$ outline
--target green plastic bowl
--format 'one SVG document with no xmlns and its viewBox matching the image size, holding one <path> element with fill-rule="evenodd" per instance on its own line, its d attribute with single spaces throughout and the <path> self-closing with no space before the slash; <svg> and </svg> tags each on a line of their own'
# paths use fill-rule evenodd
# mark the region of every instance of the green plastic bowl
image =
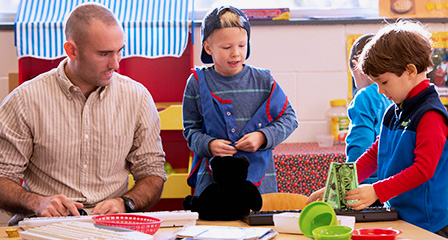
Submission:
<svg viewBox="0 0 448 240">
<path fill-rule="evenodd" d="M 313 239 L 313 230 L 319 227 L 326 226 L 337 225 L 337 218 L 334 209 L 328 203 L 321 201 L 317 201 L 309 204 L 304 207 L 299 216 L 298 224 L 301 232 L 306 236 Z"/>
<path fill-rule="evenodd" d="M 317 240 L 350 240 L 352 236 L 353 229 L 347 226 L 324 226 L 316 228 L 312 231 L 314 239 Z"/>
</svg>

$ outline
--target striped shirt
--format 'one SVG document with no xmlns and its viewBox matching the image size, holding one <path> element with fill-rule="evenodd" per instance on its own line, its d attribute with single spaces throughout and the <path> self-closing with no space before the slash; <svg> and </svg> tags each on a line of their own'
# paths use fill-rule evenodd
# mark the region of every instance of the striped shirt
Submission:
<svg viewBox="0 0 448 240">
<path fill-rule="evenodd" d="M 204 67 L 204 79 L 209 90 L 214 95 L 231 103 L 231 113 L 229 112 L 233 119 L 222 123 L 235 129 L 239 136 L 249 122 L 261 108 L 263 104 L 270 96 L 273 86 L 274 80 L 269 70 L 258 68 L 249 65 L 245 65 L 242 71 L 232 76 L 224 76 L 216 72 L 214 67 Z M 192 73 L 188 80 L 184 95 L 183 104 L 183 119 L 184 129 L 183 134 L 188 143 L 189 148 L 194 152 L 196 156 L 209 158 L 213 156 L 209 148 L 209 144 L 215 137 L 208 134 L 204 121 L 215 121 L 215 119 L 203 120 L 207 114 L 203 111 L 215 111 L 207 109 L 220 108 L 221 104 L 211 104 L 206 101 L 207 106 L 202 104 L 199 82 Z M 257 130 L 263 133 L 266 138 L 266 143 L 260 147 L 260 150 L 271 150 L 287 138 L 298 126 L 297 118 L 293 108 L 288 101 L 287 107 L 282 115 L 267 125 Z M 260 193 L 278 192 L 274 161 L 272 154 L 270 154 L 270 159 L 250 158 L 251 164 L 256 161 L 264 161 L 269 162 L 268 168 L 265 173 L 262 183 L 257 187 Z M 195 190 L 197 195 L 205 189 L 210 184 L 214 182 L 211 176 L 209 175 L 205 161 L 202 161 L 198 171 L 198 177 Z M 258 169 L 250 170 L 248 171 L 261 171 Z M 214 124 L 222 124 L 219 121 Z"/>
<path fill-rule="evenodd" d="M 145 87 L 125 76 L 115 73 L 109 86 L 98 88 L 86 99 L 79 88 L 73 85 L 64 73 L 64 66 L 67 60 L 63 60 L 57 68 L 24 83 L 7 96 L 0 106 L 0 177 L 8 178 L 18 183 L 20 179 L 24 179 L 23 187 L 32 192 L 47 196 L 58 194 L 63 194 L 73 201 L 81 202 L 88 207 L 108 198 L 124 194 L 127 190 L 127 176 L 131 172 L 137 180 L 146 176 L 158 176 L 166 180 L 166 176 L 163 168 L 164 158 L 160 135 L 160 119 L 152 97 Z"/>
<path fill-rule="evenodd" d="M 216 72 L 213 66 L 204 68 L 205 80 L 211 92 L 215 95 L 222 99 L 230 100 L 232 104 L 232 108 L 235 121 L 236 130 L 239 134 L 263 103 L 269 97 L 274 80 L 269 70 L 258 68 L 245 64 L 243 70 L 237 74 L 232 76 L 224 76 Z M 188 145 L 192 151 L 202 157 L 212 157 L 208 147 L 209 142 L 214 139 L 210 136 L 202 133 L 203 117 L 202 106 L 198 80 L 192 74 L 188 80 L 184 95 L 183 104 L 183 109 L 184 137 L 187 139 Z M 282 116 L 273 123 L 268 126 L 257 130 L 264 133 L 267 142 L 263 149 L 272 149 L 286 139 L 298 126 L 297 118 L 294 110 L 288 101 L 287 108 Z"/>
</svg>

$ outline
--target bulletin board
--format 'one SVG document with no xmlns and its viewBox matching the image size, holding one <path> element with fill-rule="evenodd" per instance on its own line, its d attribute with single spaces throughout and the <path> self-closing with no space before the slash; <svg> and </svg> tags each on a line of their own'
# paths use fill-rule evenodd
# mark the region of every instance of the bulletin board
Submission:
<svg viewBox="0 0 448 240">
<path fill-rule="evenodd" d="M 442 62 L 442 58 L 444 54 L 448 54 L 448 32 L 432 32 L 431 40 L 432 40 L 434 49 L 433 53 L 432 58 L 434 65 L 433 71 L 429 72 L 427 76 L 430 80 L 430 82 L 435 84 L 436 88 L 439 93 L 442 103 L 446 106 L 448 106 L 448 81 L 443 82 L 435 81 L 435 75 Z"/>
<path fill-rule="evenodd" d="M 446 106 L 448 106 L 448 81 L 446 81 L 442 84 L 439 82 L 436 84 L 435 78 L 435 74 L 438 68 L 442 62 L 442 58 L 444 54 L 448 54 L 448 32 L 431 32 L 432 45 L 434 49 L 433 53 L 432 58 L 434 65 L 434 69 L 426 75 L 430 80 L 430 82 L 436 85 L 436 88 L 440 96 L 442 103 Z M 353 44 L 357 38 L 364 34 L 354 34 L 347 36 L 347 64 L 350 54 L 350 50 Z M 353 97 L 356 92 L 356 88 L 354 87 L 353 80 L 350 70 L 348 70 L 349 101 L 353 100 Z"/>
<path fill-rule="evenodd" d="M 352 35 L 348 35 L 347 38 L 347 59 L 348 77 L 348 85 L 349 89 L 348 93 L 349 93 L 348 99 L 350 103 L 356 91 L 356 89 L 354 85 L 354 81 L 349 67 L 348 62 L 350 55 L 350 51 L 353 44 L 356 40 L 358 38 L 364 34 L 354 34 Z"/>
<path fill-rule="evenodd" d="M 440 0 L 379 0 L 379 17 L 404 18 L 431 18 L 446 17 L 448 14 L 448 2 Z"/>
</svg>

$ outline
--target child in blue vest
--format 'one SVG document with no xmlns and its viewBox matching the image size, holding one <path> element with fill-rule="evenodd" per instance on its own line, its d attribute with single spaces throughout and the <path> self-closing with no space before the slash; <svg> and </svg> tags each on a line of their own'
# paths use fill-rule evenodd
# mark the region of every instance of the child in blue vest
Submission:
<svg viewBox="0 0 448 240">
<path fill-rule="evenodd" d="M 448 132 L 448 115 L 434 86 L 430 84 L 425 74 L 433 68 L 430 34 L 422 25 L 416 22 L 401 20 L 394 24 L 390 24 L 381 29 L 366 45 L 359 59 L 359 64 L 364 72 L 378 85 L 380 93 L 384 94 L 395 103 L 387 109 L 383 119 L 380 137 L 356 162 L 359 183 L 377 170 L 379 181 L 371 185 L 362 185 L 358 188 L 348 191 L 345 196 L 345 200 L 358 200 L 347 205 L 356 210 L 362 209 L 370 205 L 378 199 L 382 202 L 397 209 L 401 219 L 447 238 L 448 234 L 448 148 L 447 140 Z M 308 202 L 321 199 L 323 194 L 322 189 L 310 195 Z"/>
<path fill-rule="evenodd" d="M 347 109 L 349 120 L 350 118 L 349 131 L 346 138 L 346 150 L 347 162 L 354 162 L 375 142 L 380 132 L 382 118 L 386 109 L 393 101 L 388 100 L 386 96 L 378 92 L 378 85 L 369 79 L 358 67 L 358 58 L 367 42 L 375 35 L 371 33 L 361 36 L 356 40 L 352 46 L 349 57 L 349 67 L 352 74 L 357 91 L 353 99 L 350 103 Z M 376 182 L 378 179 L 376 172 L 361 183 L 370 184 Z"/>
<path fill-rule="evenodd" d="M 250 24 L 245 14 L 239 9 L 229 6 L 223 6 L 210 11 L 204 18 L 201 28 L 201 38 L 203 46 L 201 57 L 202 63 L 214 63 L 209 67 L 196 68 L 188 80 L 183 99 L 183 119 L 184 129 L 183 133 L 189 147 L 194 153 L 192 168 L 188 178 L 188 184 L 195 188 L 195 194 L 200 195 L 205 188 L 213 182 L 209 166 L 213 156 L 246 156 L 250 162 L 248 173 L 248 180 L 255 184 L 261 193 L 277 192 L 277 183 L 272 153 L 272 149 L 286 139 L 298 126 L 296 115 L 286 96 L 268 70 L 257 68 L 243 64 L 250 54 Z"/>
</svg>

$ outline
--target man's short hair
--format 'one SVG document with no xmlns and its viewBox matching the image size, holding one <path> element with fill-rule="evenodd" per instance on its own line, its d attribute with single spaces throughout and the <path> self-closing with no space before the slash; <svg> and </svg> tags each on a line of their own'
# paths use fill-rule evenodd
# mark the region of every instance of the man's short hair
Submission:
<svg viewBox="0 0 448 240">
<path fill-rule="evenodd" d="M 90 24 L 94 20 L 98 20 L 105 24 L 109 26 L 114 25 L 120 25 L 120 24 L 113 12 L 101 4 L 90 2 L 78 6 L 70 13 L 67 19 L 65 27 L 65 34 L 68 41 L 73 41 L 80 46 L 86 38 L 86 30 Z"/>
</svg>

